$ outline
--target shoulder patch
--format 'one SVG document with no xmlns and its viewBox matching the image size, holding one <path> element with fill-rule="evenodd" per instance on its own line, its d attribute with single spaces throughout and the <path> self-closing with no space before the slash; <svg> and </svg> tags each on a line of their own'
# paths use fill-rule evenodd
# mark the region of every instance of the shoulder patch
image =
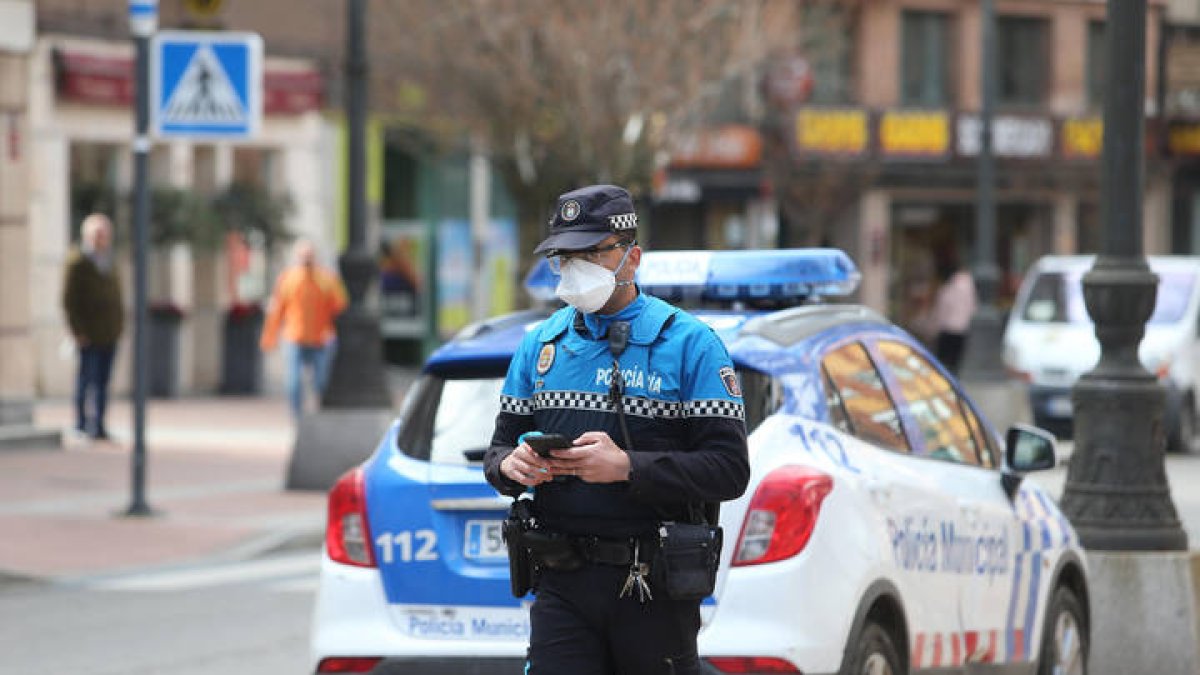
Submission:
<svg viewBox="0 0 1200 675">
<path fill-rule="evenodd" d="M 727 366 L 720 369 L 719 375 L 726 389 L 730 396 L 741 398 L 742 394 L 737 376 L 735 370 L 731 367 Z"/>
<path fill-rule="evenodd" d="M 543 375 L 549 370 L 553 363 L 556 351 L 554 343 L 544 344 L 539 354 L 536 366 L 538 374 Z"/>
</svg>

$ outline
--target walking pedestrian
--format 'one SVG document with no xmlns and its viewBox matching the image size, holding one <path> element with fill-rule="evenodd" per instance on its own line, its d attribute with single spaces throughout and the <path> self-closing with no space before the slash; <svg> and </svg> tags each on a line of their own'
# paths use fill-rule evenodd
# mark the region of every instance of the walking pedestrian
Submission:
<svg viewBox="0 0 1200 675">
<path fill-rule="evenodd" d="M 304 412 L 307 389 L 311 388 L 318 399 L 325 388 L 332 359 L 336 350 L 336 318 L 347 306 L 347 295 L 341 280 L 335 273 L 317 264 L 315 247 L 310 240 L 300 238 L 292 248 L 292 265 L 281 273 L 273 290 L 260 341 L 262 351 L 272 351 L 283 337 L 287 364 L 286 387 L 293 416 L 297 418 Z M 308 387 L 304 384 L 306 371 L 312 384 Z"/>
<path fill-rule="evenodd" d="M 976 289 L 970 272 L 961 266 L 957 254 L 948 250 L 937 257 L 936 268 L 939 284 L 934 301 L 933 319 L 936 330 L 935 355 L 953 374 L 958 374 L 965 348 L 971 320 L 976 310 Z"/>
<path fill-rule="evenodd" d="M 77 348 L 78 364 L 74 401 L 76 412 L 75 432 L 99 440 L 108 440 L 109 436 L 105 420 L 109 384 L 117 345 L 124 326 L 124 310 L 121 287 L 112 249 L 112 224 L 107 216 L 95 212 L 82 220 L 80 245 L 69 257 L 66 267 L 62 302 L 68 326 Z"/>
<path fill-rule="evenodd" d="M 700 601 L 712 588 L 682 588 L 681 580 L 715 578 L 716 558 L 702 560 L 702 568 L 674 575 L 663 550 L 679 537 L 716 535 L 714 505 L 742 495 L 749 476 L 743 401 L 737 377 L 723 343 L 710 328 L 686 312 L 641 291 L 633 281 L 643 253 L 637 242 L 637 219 L 629 192 L 614 185 L 594 185 L 560 195 L 550 226 L 550 236 L 535 249 L 561 277 L 556 294 L 568 304 L 527 334 L 511 360 L 484 472 L 498 491 L 515 498 L 532 487 L 537 526 L 528 540 L 542 542 L 533 552 L 536 594 L 532 609 L 527 674 L 700 674 L 696 643 Z M 542 446 L 540 432 L 560 434 L 562 447 L 541 456 L 530 444 Z"/>
</svg>

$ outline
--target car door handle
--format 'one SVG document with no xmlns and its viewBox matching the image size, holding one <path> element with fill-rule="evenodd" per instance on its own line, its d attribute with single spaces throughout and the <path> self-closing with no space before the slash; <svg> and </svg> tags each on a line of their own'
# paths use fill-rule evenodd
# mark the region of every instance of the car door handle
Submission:
<svg viewBox="0 0 1200 675">
<path fill-rule="evenodd" d="M 980 506 L 968 504 L 960 504 L 960 511 L 965 521 L 972 524 L 977 523 L 982 517 L 982 510 Z"/>
<path fill-rule="evenodd" d="M 512 500 L 497 496 L 493 497 L 447 499 L 435 499 L 430 502 L 433 508 L 442 511 L 507 511 L 512 504 Z"/>
<path fill-rule="evenodd" d="M 869 481 L 867 485 L 867 491 L 873 501 L 882 506 L 890 503 L 892 496 L 892 488 L 883 482 L 875 481 Z"/>
</svg>

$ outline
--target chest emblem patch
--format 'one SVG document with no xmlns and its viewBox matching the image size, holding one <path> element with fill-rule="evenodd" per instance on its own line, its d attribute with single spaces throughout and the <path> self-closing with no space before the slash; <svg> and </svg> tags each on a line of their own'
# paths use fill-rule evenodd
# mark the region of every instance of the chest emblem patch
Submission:
<svg viewBox="0 0 1200 675">
<path fill-rule="evenodd" d="M 552 344 L 545 344 L 540 351 L 536 366 L 538 374 L 545 374 L 551 367 L 555 358 L 555 346 Z"/>
<path fill-rule="evenodd" d="M 731 367 L 726 366 L 720 369 L 719 375 L 729 395 L 735 397 L 742 397 L 742 393 L 738 379 L 735 370 Z"/>
</svg>

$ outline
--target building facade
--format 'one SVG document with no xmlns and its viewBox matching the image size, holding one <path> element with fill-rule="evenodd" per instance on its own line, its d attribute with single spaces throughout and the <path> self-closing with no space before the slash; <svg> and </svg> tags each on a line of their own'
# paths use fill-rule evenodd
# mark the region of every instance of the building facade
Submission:
<svg viewBox="0 0 1200 675">
<path fill-rule="evenodd" d="M 104 210 L 117 224 L 117 247 L 126 287 L 126 306 L 132 313 L 131 212 L 128 198 L 133 189 L 133 142 L 134 54 L 127 26 L 125 3 L 50 0 L 36 4 L 36 33 L 19 66 L 19 77 L 4 77 L 4 89 L 19 81 L 22 110 L 12 133 L 19 141 L 21 189 L 5 190 L 4 209 L 18 209 L 29 224 L 20 236 L 0 247 L 0 267 L 25 291 L 20 300 L 28 305 L 28 340 L 21 345 L 22 358 L 3 358 L 4 365 L 19 364 L 31 370 L 33 396 L 63 396 L 73 388 L 75 362 L 60 306 L 62 267 L 70 248 L 77 244 L 79 223 L 90 210 Z M 265 48 L 263 125 L 255 138 L 236 142 L 155 141 L 149 156 L 149 186 L 211 197 L 233 184 L 246 185 L 291 201 L 286 227 L 291 234 L 313 239 L 327 263 L 334 264 L 338 243 L 341 168 L 336 161 L 341 135 L 340 121 L 325 115 L 327 80 L 319 59 L 276 47 L 268 37 Z M 234 305 L 263 303 L 286 252 L 280 246 L 269 252 L 259 241 L 225 242 L 210 250 L 181 244 L 153 246 L 149 252 L 149 299 L 151 306 L 181 317 L 171 360 L 173 381 L 164 394 L 217 391 L 221 384 L 224 321 Z M 161 28 L 200 27 L 180 3 L 162 3 Z M 129 390 L 131 338 L 122 341 L 113 383 L 117 393 Z M 283 366 L 277 356 L 266 361 L 267 382 L 277 381 Z M 0 322 L 21 316 L 21 308 L 0 305 Z"/>
<path fill-rule="evenodd" d="M 27 147 L 30 120 L 27 82 L 30 53 L 34 47 L 35 29 L 33 0 L 0 0 L 0 72 L 0 289 L 5 289 L 0 294 L 0 433 L 7 427 L 28 427 L 32 422 L 32 404 L 36 394 L 36 370 L 29 356 L 34 348 L 32 308 L 34 301 L 31 293 L 27 292 L 31 265 L 27 254 L 34 232 L 29 212 L 29 201 L 23 198 L 29 189 L 28 174 L 29 155 Z"/>
<path fill-rule="evenodd" d="M 864 271 L 859 299 L 918 332 L 933 289 L 935 255 L 948 251 L 971 263 L 975 254 L 977 167 L 980 144 L 981 17 L 979 0 L 874 0 L 870 2 L 795 2 L 796 51 L 768 65 L 761 77 L 759 115 L 745 114 L 745 123 L 761 134 L 761 155 L 737 168 L 736 178 L 709 153 L 700 167 L 685 145 L 660 182 L 658 213 L 689 210 L 692 217 L 723 220 L 674 239 L 691 247 L 739 247 L 751 239 L 781 246 L 834 245 L 849 251 Z M 1042 254 L 1097 251 L 1100 240 L 1099 189 L 1103 127 L 1105 4 L 1103 0 L 996 0 L 996 100 L 993 141 L 996 164 L 996 261 L 1000 271 L 999 304 L 1006 309 L 1027 267 Z M 1165 2 L 1151 1 L 1148 15 L 1146 93 L 1148 147 L 1144 212 L 1145 249 L 1149 254 L 1184 250 L 1176 223 L 1179 158 L 1190 122 L 1163 123 Z M 727 207 L 731 194 L 721 183 L 741 190 L 731 215 Z M 774 200 L 774 214 L 761 217 L 763 199 Z M 743 235 L 738 223 L 756 223 L 752 238 Z"/>
</svg>

